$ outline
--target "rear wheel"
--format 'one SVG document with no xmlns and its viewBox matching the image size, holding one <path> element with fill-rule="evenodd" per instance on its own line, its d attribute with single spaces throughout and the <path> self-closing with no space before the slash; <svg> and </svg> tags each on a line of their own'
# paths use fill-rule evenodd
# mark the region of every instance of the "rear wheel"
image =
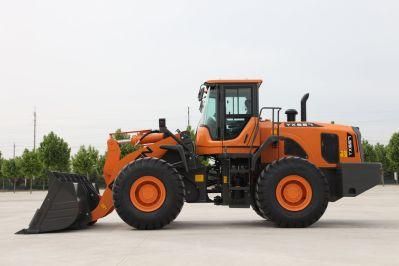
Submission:
<svg viewBox="0 0 399 266">
<path fill-rule="evenodd" d="M 270 220 L 270 218 L 263 214 L 260 210 L 258 205 L 257 204 L 256 199 L 256 195 L 255 186 L 252 186 L 251 189 L 251 206 L 253 210 L 254 210 L 257 215 L 264 219 L 269 220 Z M 255 184 L 256 186 L 256 183 Z"/>
<path fill-rule="evenodd" d="M 184 184 L 181 175 L 177 172 L 175 168 L 162 159 L 150 158 L 143 158 L 135 161 L 124 168 L 116 179 L 113 189 L 113 196 L 115 208 L 119 216 L 128 224 L 137 229 L 158 229 L 163 227 L 173 221 L 181 211 L 184 201 Z"/>
<path fill-rule="evenodd" d="M 254 210 L 256 214 L 260 216 L 262 218 L 266 220 L 270 220 L 270 218 L 265 215 L 261 212 L 259 208 L 256 204 L 257 203 L 252 203 L 254 204 L 251 204 L 252 209 Z"/>
<path fill-rule="evenodd" d="M 270 218 L 277 226 L 284 227 L 306 227 L 317 221 L 323 214 L 328 204 L 329 187 L 326 179 L 319 169 L 306 160 L 298 157 L 286 157 L 269 165 L 262 172 L 259 177 L 256 188 L 256 201 L 261 213 Z"/>
</svg>

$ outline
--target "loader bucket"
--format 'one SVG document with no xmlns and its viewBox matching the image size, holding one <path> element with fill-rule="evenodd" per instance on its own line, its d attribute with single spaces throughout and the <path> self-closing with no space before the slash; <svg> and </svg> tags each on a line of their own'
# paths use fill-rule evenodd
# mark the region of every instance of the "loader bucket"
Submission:
<svg viewBox="0 0 399 266">
<path fill-rule="evenodd" d="M 49 174 L 50 180 L 48 193 L 40 208 L 35 213 L 27 229 L 23 229 L 16 234 L 32 234 L 58 231 L 66 229 L 78 229 L 86 227 L 92 223 L 91 218 L 91 212 L 98 204 L 100 196 L 98 190 L 95 185 L 91 184 L 85 176 L 70 173 L 50 172 Z"/>
</svg>

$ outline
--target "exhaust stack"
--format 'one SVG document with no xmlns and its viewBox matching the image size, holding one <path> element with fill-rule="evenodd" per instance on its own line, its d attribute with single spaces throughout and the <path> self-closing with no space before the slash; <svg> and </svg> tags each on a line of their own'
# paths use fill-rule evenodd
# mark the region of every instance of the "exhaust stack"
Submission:
<svg viewBox="0 0 399 266">
<path fill-rule="evenodd" d="M 307 104 L 306 104 L 309 97 L 309 93 L 307 93 L 302 97 L 301 102 L 301 120 L 302 122 L 307 121 Z"/>
</svg>

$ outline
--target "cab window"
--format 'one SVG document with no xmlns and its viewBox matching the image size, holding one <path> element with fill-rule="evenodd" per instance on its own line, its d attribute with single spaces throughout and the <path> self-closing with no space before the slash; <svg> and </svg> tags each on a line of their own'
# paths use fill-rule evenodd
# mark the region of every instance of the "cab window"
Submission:
<svg viewBox="0 0 399 266">
<path fill-rule="evenodd" d="M 252 115 L 253 106 L 252 95 L 252 87 L 225 87 L 225 118 L 224 135 L 224 139 L 232 139 L 238 136 L 245 126 Z"/>
<path fill-rule="evenodd" d="M 217 139 L 218 137 L 217 115 L 217 92 L 215 88 L 211 87 L 208 92 L 206 96 L 203 111 L 201 122 L 201 124 L 207 127 L 210 133 L 212 139 Z"/>
</svg>

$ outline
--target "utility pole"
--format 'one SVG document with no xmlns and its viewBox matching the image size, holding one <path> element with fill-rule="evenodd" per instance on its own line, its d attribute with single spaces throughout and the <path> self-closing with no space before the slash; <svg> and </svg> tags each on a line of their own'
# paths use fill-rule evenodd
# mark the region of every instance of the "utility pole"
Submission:
<svg viewBox="0 0 399 266">
<path fill-rule="evenodd" d="M 14 141 L 13 146 L 13 159 L 15 160 L 15 152 L 16 146 Z M 15 193 L 16 189 L 16 177 L 14 177 L 14 182 L 13 186 L 14 188 L 13 192 Z M 13 162 L 15 163 L 15 161 Z"/>
<path fill-rule="evenodd" d="M 190 127 L 190 108 L 188 105 L 187 110 L 187 119 L 188 119 L 187 123 L 187 127 Z"/>
<path fill-rule="evenodd" d="M 37 121 L 36 116 L 36 106 L 34 109 L 34 130 L 33 134 L 34 132 L 33 147 L 33 151 L 35 151 L 36 147 L 36 128 L 37 124 L 36 121 L 37 123 L 36 119 Z"/>
<path fill-rule="evenodd" d="M 36 134 L 37 126 L 37 122 L 36 107 L 34 107 L 34 114 L 33 112 L 34 120 L 34 127 L 33 131 L 34 129 L 33 136 L 33 152 L 35 152 L 36 148 Z M 32 190 L 34 178 L 35 177 L 31 177 L 30 180 L 30 194 L 32 194 Z M 25 181 L 26 183 L 26 178 Z"/>
</svg>

